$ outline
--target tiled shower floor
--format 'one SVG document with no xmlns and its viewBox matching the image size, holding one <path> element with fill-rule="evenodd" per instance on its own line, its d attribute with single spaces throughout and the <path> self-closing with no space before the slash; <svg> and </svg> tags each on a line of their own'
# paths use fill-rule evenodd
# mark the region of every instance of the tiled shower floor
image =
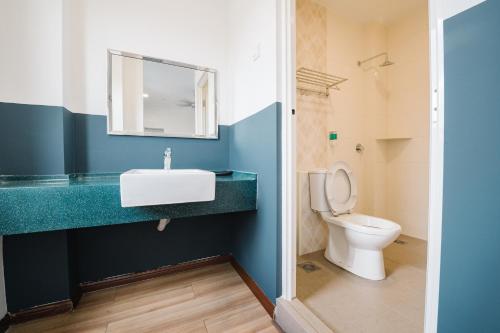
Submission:
<svg viewBox="0 0 500 333">
<path fill-rule="evenodd" d="M 406 244 L 393 243 L 384 250 L 385 265 L 387 277 L 384 281 L 370 281 L 356 276 L 327 261 L 323 255 L 323 250 L 298 257 L 298 264 L 311 261 L 321 269 L 309 273 L 298 266 L 297 271 L 297 297 L 327 325 L 337 333 L 357 333 L 362 332 L 377 333 L 406 332 L 404 333 L 423 332 L 427 242 L 402 235 L 398 238 Z"/>
</svg>

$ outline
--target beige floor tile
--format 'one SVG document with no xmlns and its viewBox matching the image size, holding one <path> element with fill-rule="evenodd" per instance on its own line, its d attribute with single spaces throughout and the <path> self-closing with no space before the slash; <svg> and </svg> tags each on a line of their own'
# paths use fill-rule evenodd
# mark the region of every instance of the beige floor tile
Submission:
<svg viewBox="0 0 500 333">
<path fill-rule="evenodd" d="M 408 237 L 410 236 L 401 235 L 399 240 L 406 242 L 403 244 L 393 243 L 384 250 L 384 257 L 388 259 L 392 260 L 401 264 L 409 265 L 422 270 L 426 270 L 427 245 L 425 241 L 414 238 Z"/>
<path fill-rule="evenodd" d="M 311 272 L 305 272 L 302 268 L 297 268 L 297 297 L 333 330 L 337 333 L 374 332 L 390 333 L 395 332 L 422 332 L 423 327 L 425 291 L 426 242 L 403 235 L 399 238 L 406 244 L 391 244 L 384 253 L 387 278 L 381 281 L 372 281 L 361 278 L 329 262 L 324 258 L 323 251 L 311 253 L 298 258 L 298 263 L 310 261 L 321 269 Z"/>
<path fill-rule="evenodd" d="M 417 326 L 416 326 L 409 320 L 393 310 L 389 309 L 384 312 L 375 314 L 367 314 L 363 316 L 362 320 L 358 320 L 355 324 L 355 326 L 360 332 L 367 333 L 384 333 L 393 332 L 416 333 L 422 333 Z"/>
</svg>

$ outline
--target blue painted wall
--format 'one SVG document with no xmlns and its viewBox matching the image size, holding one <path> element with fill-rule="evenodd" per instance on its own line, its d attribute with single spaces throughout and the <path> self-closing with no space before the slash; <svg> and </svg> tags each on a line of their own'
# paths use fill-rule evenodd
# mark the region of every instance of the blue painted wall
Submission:
<svg viewBox="0 0 500 333">
<path fill-rule="evenodd" d="M 0 152 L 10 160 L 0 160 L 0 173 L 19 174 L 46 174 L 78 172 L 118 172 L 133 168 L 161 168 L 163 151 L 167 146 L 173 149 L 173 168 L 233 169 L 258 172 L 258 212 L 211 216 L 173 221 L 162 234 L 155 230 L 156 221 L 134 224 L 5 237 L 4 248 L 8 308 L 11 312 L 41 304 L 75 297 L 77 282 L 98 280 L 109 276 L 141 271 L 214 255 L 233 253 L 239 262 L 273 301 L 281 293 L 280 232 L 280 104 L 276 103 L 233 126 L 219 126 L 219 140 L 211 140 L 118 136 L 106 135 L 106 116 L 74 114 L 63 108 L 0 103 L 0 140 L 10 145 L 0 145 Z M 53 252 L 63 256 L 45 265 L 46 259 L 51 259 Z M 26 161 L 23 151 L 44 153 L 35 154 Z M 38 256 L 28 255 L 36 252 Z"/>
<path fill-rule="evenodd" d="M 63 115 L 63 133 L 64 155 L 64 167 L 65 173 L 72 173 L 76 171 L 76 162 L 75 139 L 75 119 L 74 114 L 64 108 Z"/>
<path fill-rule="evenodd" d="M 4 246 L 6 285 L 9 311 L 13 312 L 39 305 L 75 297 L 78 282 L 95 281 L 108 277 L 133 272 L 138 272 L 215 255 L 231 254 L 233 224 L 220 214 L 190 219 L 180 219 L 173 221 L 163 233 L 156 231 L 156 221 L 129 225 L 21 235 L 5 237 Z M 171 147 L 173 151 L 172 168 L 199 168 L 217 170 L 227 170 L 229 162 L 229 127 L 219 126 L 219 140 L 211 140 L 121 136 L 111 136 L 106 134 L 106 116 L 74 114 L 61 107 L 0 103 L 0 174 L 58 174 L 78 172 L 96 173 L 103 172 L 119 172 L 134 168 L 163 168 L 163 153 L 166 147 Z"/>
<path fill-rule="evenodd" d="M 228 126 L 219 126 L 219 139 L 213 140 L 149 137 L 121 136 L 106 135 L 106 116 L 98 115 L 74 114 L 62 107 L 6 103 L 0 103 L 0 137 L 2 141 L 0 148 L 0 174 L 60 174 L 77 172 L 88 173 L 111 172 L 121 172 L 134 168 L 163 168 L 163 153 L 166 147 L 171 147 L 173 151 L 172 168 L 201 168 L 215 170 L 223 170 L 228 168 L 229 130 Z"/>
<path fill-rule="evenodd" d="M 1 139 L 0 150 L 0 174 L 61 174 L 65 173 L 64 164 L 63 115 L 63 108 L 56 106 L 45 106 L 8 103 L 0 103 L 0 135 Z"/>
<path fill-rule="evenodd" d="M 281 295 L 281 228 L 281 202 L 280 198 L 281 166 L 280 162 L 281 158 L 281 103 L 274 103 L 265 109 L 235 124 L 230 128 L 229 163 L 230 169 L 251 171 L 258 173 L 258 210 L 254 213 L 241 214 L 234 240 L 233 253 L 237 260 L 259 285 L 270 299 L 274 300 Z"/>
<path fill-rule="evenodd" d="M 228 168 L 228 149 L 229 145 L 228 134 L 228 126 L 219 126 L 219 140 L 213 140 L 170 138 L 107 135 L 105 116 L 95 115 L 74 114 L 75 128 L 75 166 L 77 172 L 93 173 L 100 172 L 122 172 L 134 168 L 163 168 L 163 153 L 166 147 L 172 147 L 172 168 L 200 168 L 212 170 L 223 170 Z"/>
<path fill-rule="evenodd" d="M 445 81 L 445 123 L 444 190 L 442 258 L 438 323 L 439 333 L 480 332 L 500 332 L 500 241 L 500 150 L 498 146 L 500 130 L 500 1 L 490 0 L 444 22 Z"/>
</svg>

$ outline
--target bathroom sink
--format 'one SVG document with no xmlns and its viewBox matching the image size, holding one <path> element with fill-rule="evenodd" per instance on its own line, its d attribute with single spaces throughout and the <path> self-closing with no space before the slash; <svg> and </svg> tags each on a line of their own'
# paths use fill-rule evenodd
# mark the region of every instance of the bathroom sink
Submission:
<svg viewBox="0 0 500 333">
<path fill-rule="evenodd" d="M 121 207 L 129 207 L 159 205 L 192 202 L 213 201 L 215 198 L 215 174 L 209 171 L 193 169 L 132 169 L 120 175 L 120 185 Z"/>
</svg>

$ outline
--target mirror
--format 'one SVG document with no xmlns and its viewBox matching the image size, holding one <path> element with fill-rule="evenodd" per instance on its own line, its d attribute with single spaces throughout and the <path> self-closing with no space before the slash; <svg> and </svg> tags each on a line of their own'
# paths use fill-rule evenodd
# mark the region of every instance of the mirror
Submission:
<svg viewBox="0 0 500 333">
<path fill-rule="evenodd" d="M 213 139 L 218 138 L 218 125 L 216 109 L 216 70 L 181 63 L 148 57 L 119 51 L 108 50 L 108 134 L 117 135 L 159 136 L 166 137 L 183 137 Z"/>
</svg>

